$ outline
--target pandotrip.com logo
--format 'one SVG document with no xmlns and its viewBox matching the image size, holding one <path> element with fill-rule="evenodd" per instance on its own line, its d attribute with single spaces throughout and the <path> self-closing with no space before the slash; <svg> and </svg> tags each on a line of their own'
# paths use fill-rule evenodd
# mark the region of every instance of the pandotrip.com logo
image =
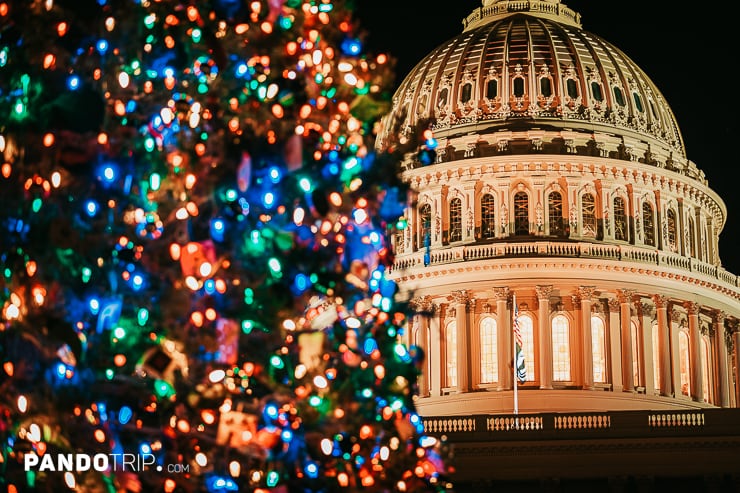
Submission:
<svg viewBox="0 0 740 493">
<path fill-rule="evenodd" d="M 105 472 L 109 471 L 118 472 L 141 472 L 152 468 L 160 472 L 165 469 L 160 465 L 156 465 L 156 460 L 154 454 L 133 454 L 127 453 L 113 454 L 105 454 L 101 453 L 95 454 L 76 453 L 70 454 L 57 454 L 47 453 L 41 456 L 34 453 L 29 453 L 24 455 L 24 471 L 49 472 L 79 472 L 92 471 Z M 167 464 L 167 472 L 186 472 L 187 465 L 179 464 Z"/>
</svg>

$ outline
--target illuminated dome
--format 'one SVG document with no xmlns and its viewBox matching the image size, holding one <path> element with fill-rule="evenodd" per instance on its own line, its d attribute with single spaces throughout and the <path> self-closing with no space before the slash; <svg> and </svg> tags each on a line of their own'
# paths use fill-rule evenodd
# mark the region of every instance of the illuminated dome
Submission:
<svg viewBox="0 0 740 493">
<path fill-rule="evenodd" d="M 500 152 L 528 152 L 533 146 L 538 151 L 558 153 L 601 153 L 679 170 L 702 180 L 702 176 L 687 159 L 682 138 L 673 113 L 661 93 L 642 69 L 614 45 L 581 28 L 580 15 L 556 0 L 523 1 L 488 0 L 464 20 L 464 31 L 438 47 L 417 64 L 400 85 L 394 97 L 393 108 L 377 141 L 378 148 L 391 146 L 395 138 L 406 139 L 419 123 L 428 121 L 437 138 L 449 139 L 475 134 L 479 136 L 476 153 L 480 155 Z M 454 144 L 459 150 L 471 142 L 469 138 Z"/>
<path fill-rule="evenodd" d="M 409 187 L 408 202 L 393 242 L 394 263 L 389 273 L 416 311 L 405 337 L 427 355 L 419 385 L 418 409 L 430 421 L 446 427 L 451 416 L 476 414 L 498 416 L 512 413 L 515 394 L 522 413 L 739 407 L 740 391 L 740 278 L 722 268 L 717 241 L 726 221 L 727 207 L 686 155 L 679 127 L 667 102 L 643 71 L 614 45 L 581 29 L 580 16 L 557 0 L 487 0 L 464 20 L 464 31 L 425 56 L 400 85 L 375 146 L 381 149 L 405 149 L 430 128 L 434 137 L 403 157 L 400 176 Z M 512 376 L 514 311 L 521 327 L 527 376 L 517 387 Z"/>
</svg>

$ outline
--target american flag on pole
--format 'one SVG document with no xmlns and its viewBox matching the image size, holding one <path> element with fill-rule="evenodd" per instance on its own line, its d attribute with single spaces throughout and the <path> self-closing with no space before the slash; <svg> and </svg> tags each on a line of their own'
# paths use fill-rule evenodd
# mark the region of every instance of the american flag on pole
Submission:
<svg viewBox="0 0 740 493">
<path fill-rule="evenodd" d="M 521 382 L 526 382 L 526 368 L 523 349 L 523 345 L 519 320 L 518 306 L 515 301 L 514 305 L 513 328 L 515 343 L 515 353 L 514 357 L 515 363 L 515 370 L 516 378 Z"/>
</svg>

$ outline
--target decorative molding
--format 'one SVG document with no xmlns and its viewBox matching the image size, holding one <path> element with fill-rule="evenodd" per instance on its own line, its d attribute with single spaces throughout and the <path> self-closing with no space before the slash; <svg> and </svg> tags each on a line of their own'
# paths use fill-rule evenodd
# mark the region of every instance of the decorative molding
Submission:
<svg viewBox="0 0 740 493">
<path fill-rule="evenodd" d="M 409 301 L 410 307 L 417 313 L 423 314 L 429 316 L 433 316 L 437 312 L 438 306 L 433 300 L 431 296 L 427 295 L 419 297 L 413 298 Z"/>
<path fill-rule="evenodd" d="M 536 285 L 535 288 L 537 295 L 538 300 L 544 301 L 548 301 L 550 296 L 554 289 L 553 285 Z"/>
<path fill-rule="evenodd" d="M 498 302 L 498 300 L 508 300 L 510 296 L 511 292 L 509 288 L 507 287 L 494 287 L 493 290 L 494 296 Z"/>
</svg>

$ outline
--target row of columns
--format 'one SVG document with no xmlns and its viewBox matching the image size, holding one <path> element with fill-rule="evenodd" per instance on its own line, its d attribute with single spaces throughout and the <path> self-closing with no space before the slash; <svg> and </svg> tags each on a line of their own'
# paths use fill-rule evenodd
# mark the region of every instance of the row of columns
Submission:
<svg viewBox="0 0 740 493">
<path fill-rule="evenodd" d="M 670 397 L 680 392 L 680 364 L 678 348 L 678 334 L 671 330 L 668 312 L 669 300 L 663 295 L 652 295 L 653 305 L 643 304 L 632 289 L 617 290 L 614 298 L 609 299 L 609 338 L 612 390 L 617 391 L 636 392 L 633 370 L 634 358 L 638 357 L 639 379 L 648 394 L 655 394 L 653 353 L 658 352 L 658 382 L 660 395 Z M 439 306 L 431 296 L 423 296 L 410 302 L 417 312 L 411 342 L 421 347 L 426 356 L 418 393 L 422 396 L 442 395 L 445 373 L 444 337 L 441 322 L 443 316 L 438 311 Z M 473 332 L 476 300 L 468 290 L 462 290 L 451 293 L 444 318 L 454 318 L 457 325 L 457 385 L 453 392 L 462 393 L 475 391 L 474 362 L 480 353 L 480 342 Z M 594 286 L 581 286 L 573 297 L 574 309 L 580 309 L 580 317 L 574 317 L 581 329 L 578 339 L 580 346 L 571 351 L 571 367 L 576 384 L 585 389 L 593 389 L 595 385 L 593 371 L 593 346 L 591 326 Z M 497 390 L 513 389 L 513 376 L 509 370 L 513 361 L 512 320 L 509 304 L 513 292 L 507 287 L 493 287 L 496 311 L 499 376 Z M 553 389 L 552 370 L 553 366 L 552 335 L 550 324 L 550 296 L 553 290 L 552 285 L 537 285 L 535 289 L 538 300 L 538 315 L 537 319 L 539 384 L 541 389 Z M 703 378 L 700 349 L 701 331 L 699 318 L 700 304 L 686 301 L 683 305 L 688 319 L 690 382 L 690 397 L 697 402 L 704 400 Z M 714 352 L 717 356 L 717 372 L 718 393 L 716 404 L 722 407 L 731 407 L 730 380 L 725 334 L 725 313 L 716 310 L 712 319 Z M 640 318 L 639 340 L 634 342 L 642 349 L 633 355 L 632 311 L 637 301 Z M 652 328 L 652 307 L 658 327 L 657 348 L 653 347 Z M 740 331 L 733 333 L 735 352 L 740 348 Z M 491 308 L 485 300 L 485 312 Z"/>
</svg>

